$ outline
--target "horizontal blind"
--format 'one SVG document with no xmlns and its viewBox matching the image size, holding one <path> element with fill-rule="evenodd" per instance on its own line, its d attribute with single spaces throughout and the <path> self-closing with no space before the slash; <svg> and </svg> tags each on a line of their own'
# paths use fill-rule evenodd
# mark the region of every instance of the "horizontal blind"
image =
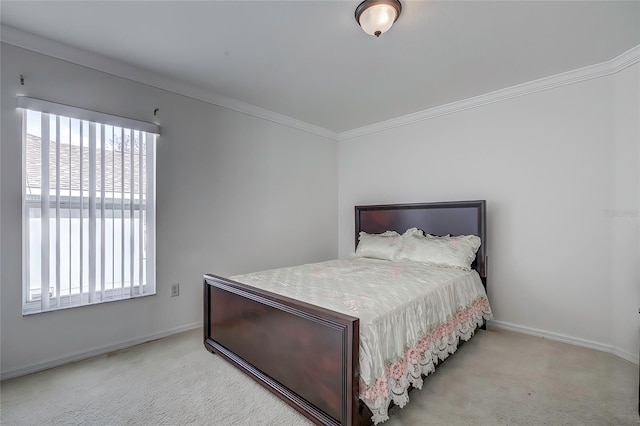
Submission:
<svg viewBox="0 0 640 426">
<path fill-rule="evenodd" d="M 124 127 L 114 123 L 135 125 L 141 122 L 114 117 L 66 106 L 57 111 L 53 103 L 26 102 L 23 96 L 17 103 L 23 107 L 24 188 L 23 195 L 24 220 L 23 315 L 32 313 L 155 294 L 155 151 L 157 126 Z M 54 113 L 60 111 L 74 113 L 74 117 Z M 98 117 L 109 123 L 85 119 Z M 33 109 L 43 105 L 44 112 Z"/>
</svg>

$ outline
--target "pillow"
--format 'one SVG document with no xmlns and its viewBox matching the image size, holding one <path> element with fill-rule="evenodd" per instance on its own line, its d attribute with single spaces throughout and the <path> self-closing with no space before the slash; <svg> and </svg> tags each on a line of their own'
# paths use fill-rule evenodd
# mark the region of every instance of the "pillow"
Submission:
<svg viewBox="0 0 640 426">
<path fill-rule="evenodd" d="M 424 236 L 424 232 L 421 230 L 414 227 L 409 229 L 408 229 L 404 232 L 402 236 L 405 237 L 409 236 L 414 235 Z"/>
<path fill-rule="evenodd" d="M 387 231 L 381 234 L 369 234 L 365 232 L 360 232 L 358 245 L 354 257 L 360 257 L 373 258 L 394 261 L 400 249 L 402 241 L 402 237 L 395 231 Z"/>
<path fill-rule="evenodd" d="M 381 234 L 368 234 L 366 235 L 378 235 L 386 237 L 391 236 L 399 236 L 398 232 L 388 230 Z M 367 234 L 365 232 L 364 232 L 359 233 L 362 234 Z"/>
<path fill-rule="evenodd" d="M 404 261 L 411 261 L 459 269 L 469 271 L 481 242 L 479 237 L 474 235 L 439 237 L 435 238 L 426 236 L 412 235 L 405 238 L 401 249 L 395 260 Z"/>
<path fill-rule="evenodd" d="M 437 235 L 427 234 L 425 235 L 423 230 L 422 230 L 415 227 L 408 229 L 401 235 L 404 237 L 414 235 L 425 236 L 428 238 L 434 238 L 451 237 L 451 234 L 447 234 L 443 236 Z"/>
</svg>

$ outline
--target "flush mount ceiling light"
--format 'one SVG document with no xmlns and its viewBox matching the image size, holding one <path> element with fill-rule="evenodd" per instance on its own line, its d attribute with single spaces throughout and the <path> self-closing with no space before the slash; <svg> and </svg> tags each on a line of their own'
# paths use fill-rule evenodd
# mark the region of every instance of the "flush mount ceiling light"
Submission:
<svg viewBox="0 0 640 426">
<path fill-rule="evenodd" d="M 401 12 L 402 7 L 399 0 L 365 0 L 355 9 L 355 18 L 358 23 L 366 33 L 378 37 L 390 29 L 393 24 L 398 18 Z"/>
</svg>

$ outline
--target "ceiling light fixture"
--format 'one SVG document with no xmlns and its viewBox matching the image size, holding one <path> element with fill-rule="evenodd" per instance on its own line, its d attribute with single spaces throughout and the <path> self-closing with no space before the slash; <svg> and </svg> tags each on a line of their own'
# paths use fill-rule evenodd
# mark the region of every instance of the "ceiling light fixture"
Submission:
<svg viewBox="0 0 640 426">
<path fill-rule="evenodd" d="M 355 18 L 358 23 L 366 33 L 378 37 L 382 34 L 388 31 L 398 18 L 401 12 L 402 7 L 399 0 L 366 0 L 359 4 L 355 11 Z"/>
</svg>

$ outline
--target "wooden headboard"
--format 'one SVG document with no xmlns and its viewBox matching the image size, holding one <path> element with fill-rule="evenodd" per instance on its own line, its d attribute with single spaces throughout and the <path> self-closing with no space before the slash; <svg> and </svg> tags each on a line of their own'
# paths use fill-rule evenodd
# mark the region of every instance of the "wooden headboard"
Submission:
<svg viewBox="0 0 640 426">
<path fill-rule="evenodd" d="M 486 200 L 477 200 L 473 201 L 463 201 L 409 204 L 369 205 L 355 207 L 355 243 L 357 247 L 359 232 L 363 231 L 369 233 L 381 233 L 388 230 L 394 230 L 401 234 L 410 228 L 415 227 L 433 235 L 476 235 L 480 237 L 482 242 L 472 266 L 477 270 L 485 286 L 488 266 L 486 230 Z"/>
</svg>

